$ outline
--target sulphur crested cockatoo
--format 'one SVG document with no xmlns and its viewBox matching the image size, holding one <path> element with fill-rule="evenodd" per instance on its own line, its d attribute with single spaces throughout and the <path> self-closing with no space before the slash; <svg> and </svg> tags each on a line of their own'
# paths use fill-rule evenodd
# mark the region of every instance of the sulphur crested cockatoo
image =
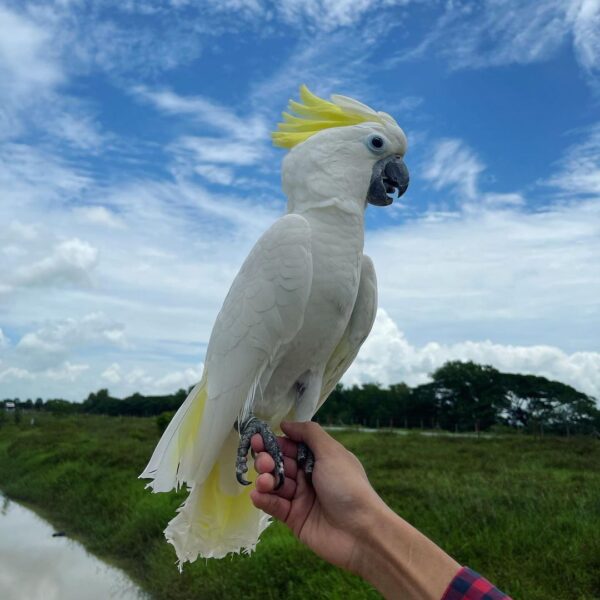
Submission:
<svg viewBox="0 0 600 600">
<path fill-rule="evenodd" d="M 141 477 L 153 479 L 149 486 L 155 492 L 165 492 L 185 484 L 191 492 L 165 531 L 166 538 L 174 545 L 180 565 L 199 556 L 220 558 L 231 552 L 252 551 L 270 518 L 252 505 L 244 476 L 251 434 L 260 433 L 275 461 L 278 482 L 283 483 L 283 461 L 273 434 L 283 420 L 309 421 L 354 359 L 374 323 L 377 299 L 376 278 L 372 261 L 363 254 L 365 204 L 390 205 L 394 193 L 401 195 L 408 187 L 408 172 L 402 160 L 407 148 L 406 136 L 392 117 L 345 96 L 334 95 L 329 102 L 300 87 L 301 103 L 290 101 L 291 114 L 283 113 L 284 120 L 272 137 L 277 146 L 291 149 L 282 163 L 283 190 L 288 199 L 287 212 L 261 236 L 240 269 L 218 315 L 210 337 L 201 381 L 195 386 L 170 423 Z"/>
</svg>

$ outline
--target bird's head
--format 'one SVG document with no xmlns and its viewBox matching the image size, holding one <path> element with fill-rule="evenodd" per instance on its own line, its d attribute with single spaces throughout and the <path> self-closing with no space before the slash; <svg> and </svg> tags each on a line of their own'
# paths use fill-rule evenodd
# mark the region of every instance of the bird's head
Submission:
<svg viewBox="0 0 600 600">
<path fill-rule="evenodd" d="M 284 122 L 280 123 L 277 131 L 272 134 L 274 145 L 291 149 L 283 161 L 282 177 L 284 190 L 293 209 L 308 208 L 333 198 L 347 204 L 348 208 L 358 205 L 363 207 L 367 202 L 379 206 L 391 205 L 395 196 L 401 196 L 407 189 L 409 180 L 408 171 L 403 160 L 407 147 L 406 136 L 393 118 L 386 113 L 378 112 L 355 100 L 334 94 L 329 102 L 316 96 L 305 87 L 301 85 L 300 92 L 302 103 L 290 101 L 289 108 L 297 114 L 283 113 Z"/>
</svg>

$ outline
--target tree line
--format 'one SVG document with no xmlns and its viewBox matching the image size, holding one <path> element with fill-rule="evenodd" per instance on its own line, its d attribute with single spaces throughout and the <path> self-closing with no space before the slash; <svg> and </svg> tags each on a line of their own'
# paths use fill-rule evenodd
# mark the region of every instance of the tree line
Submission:
<svg viewBox="0 0 600 600">
<path fill-rule="evenodd" d="M 600 411 L 594 398 L 579 391 L 568 385 L 539 376 L 499 372 L 493 367 L 470 362 L 450 361 L 431 374 L 431 382 L 413 387 L 400 383 L 385 387 L 372 383 L 347 387 L 339 383 L 315 417 L 319 423 L 331 425 L 358 425 L 368 427 L 390 427 L 432 429 L 441 429 L 458 432 L 473 431 L 487 431 L 494 427 L 509 427 L 523 431 L 540 433 L 549 432 L 568 435 L 575 434 L 598 434 L 600 430 Z M 147 396 L 137 393 L 122 399 L 112 397 L 106 388 L 92 393 L 82 402 L 70 402 L 64 399 L 32 400 L 5 399 L 4 403 L 15 402 L 18 409 L 41 410 L 57 414 L 83 413 L 136 416 L 160 416 L 159 428 L 163 429 L 174 411 L 183 403 L 189 390 L 180 389 L 172 395 Z"/>
</svg>

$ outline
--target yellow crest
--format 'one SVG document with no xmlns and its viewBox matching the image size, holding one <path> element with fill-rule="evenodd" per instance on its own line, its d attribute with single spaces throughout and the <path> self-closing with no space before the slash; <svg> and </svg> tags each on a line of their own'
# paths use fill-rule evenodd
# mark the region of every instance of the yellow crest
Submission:
<svg viewBox="0 0 600 600">
<path fill-rule="evenodd" d="M 330 128 L 354 125 L 365 122 L 374 122 L 383 123 L 387 121 L 395 124 L 394 119 L 385 113 L 377 112 L 365 105 L 353 99 L 338 95 L 331 95 L 331 102 L 320 98 L 309 91 L 306 85 L 301 85 L 300 90 L 301 103 L 290 100 L 288 105 L 290 112 L 295 112 L 296 116 L 287 112 L 282 112 L 283 122 L 278 124 L 278 130 L 272 133 L 272 139 L 275 146 L 286 148 L 291 148 L 304 141 L 319 131 Z"/>
</svg>

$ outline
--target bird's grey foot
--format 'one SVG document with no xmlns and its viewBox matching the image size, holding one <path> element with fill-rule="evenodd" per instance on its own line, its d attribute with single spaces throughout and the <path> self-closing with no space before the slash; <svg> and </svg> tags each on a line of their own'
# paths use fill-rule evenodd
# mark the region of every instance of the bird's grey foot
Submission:
<svg viewBox="0 0 600 600">
<path fill-rule="evenodd" d="M 314 468 L 315 460 L 314 455 L 312 451 L 304 442 L 299 442 L 297 450 L 297 463 L 299 468 L 303 469 L 308 480 L 311 481 Z"/>
<path fill-rule="evenodd" d="M 236 422 L 236 427 L 240 434 L 240 440 L 238 448 L 236 463 L 236 477 L 239 483 L 243 485 L 249 485 L 250 482 L 245 479 L 244 475 L 248 472 L 247 460 L 247 456 L 251 446 L 251 439 L 254 434 L 259 433 L 263 440 L 265 450 L 273 459 L 275 464 L 275 468 L 273 472 L 276 482 L 275 489 L 280 489 L 285 480 L 284 471 L 283 456 L 279 447 L 276 436 L 265 422 L 255 417 L 250 417 L 239 427 Z"/>
</svg>

